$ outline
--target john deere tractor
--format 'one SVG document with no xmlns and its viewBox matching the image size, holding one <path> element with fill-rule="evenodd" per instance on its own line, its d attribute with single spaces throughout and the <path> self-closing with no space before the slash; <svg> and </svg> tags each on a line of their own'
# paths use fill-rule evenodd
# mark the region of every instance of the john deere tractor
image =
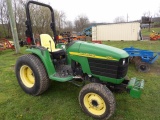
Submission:
<svg viewBox="0 0 160 120">
<path fill-rule="evenodd" d="M 73 41 L 69 40 L 67 44 L 62 43 L 58 43 L 56 39 L 56 33 L 54 16 L 54 12 L 51 6 L 39 2 L 33 1 L 29 1 L 26 5 L 26 14 L 27 18 L 26 25 L 27 28 L 26 32 L 26 36 L 30 39 L 32 44 L 27 50 L 30 53 L 19 57 L 16 63 L 15 69 L 18 82 L 22 89 L 28 94 L 35 96 L 39 95 L 45 92 L 48 88 L 51 80 L 55 81 L 64 82 L 71 82 L 78 86 L 83 86 L 79 94 L 79 102 L 81 107 L 83 111 L 94 118 L 101 119 L 108 118 L 112 116 L 115 110 L 116 102 L 113 94 L 110 90 L 119 89 L 125 89 L 129 92 L 132 97 L 139 98 L 144 84 L 143 80 L 138 80 L 135 78 L 129 79 L 131 80 L 126 79 L 125 80 L 128 68 L 128 59 L 129 55 L 123 50 L 113 47 L 101 44 L 84 42 L 82 41 Z M 35 43 L 37 42 L 33 36 L 32 29 L 32 25 L 30 17 L 30 13 L 29 8 L 30 4 L 33 4 L 50 8 L 52 21 L 50 25 L 54 35 L 53 39 L 49 34 L 41 34 L 39 40 L 40 45 Z"/>
</svg>

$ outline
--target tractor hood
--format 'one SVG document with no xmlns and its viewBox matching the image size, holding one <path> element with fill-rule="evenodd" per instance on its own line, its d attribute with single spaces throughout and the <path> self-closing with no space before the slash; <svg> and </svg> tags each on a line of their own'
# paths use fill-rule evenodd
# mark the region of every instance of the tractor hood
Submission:
<svg viewBox="0 0 160 120">
<path fill-rule="evenodd" d="M 87 57 L 100 59 L 113 60 L 119 61 L 121 58 L 125 58 L 129 56 L 128 53 L 121 49 L 120 49 L 106 45 L 103 44 L 91 43 L 80 41 L 76 41 L 78 42 L 70 43 L 72 44 L 68 47 L 67 51 L 70 55 L 74 55 Z"/>
</svg>

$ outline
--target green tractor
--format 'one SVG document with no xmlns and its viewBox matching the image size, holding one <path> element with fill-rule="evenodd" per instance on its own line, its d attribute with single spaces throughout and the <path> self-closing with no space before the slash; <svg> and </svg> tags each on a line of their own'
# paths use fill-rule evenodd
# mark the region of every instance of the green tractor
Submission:
<svg viewBox="0 0 160 120">
<path fill-rule="evenodd" d="M 115 110 L 116 104 L 114 96 L 111 90 L 118 89 L 124 89 L 128 91 L 132 97 L 139 98 L 141 94 L 144 85 L 144 81 L 133 78 L 130 80 L 125 79 L 128 69 L 128 59 L 129 55 L 123 50 L 113 47 L 101 44 L 91 43 L 80 41 L 71 41 L 66 44 L 62 43 L 58 43 L 56 39 L 56 33 L 54 16 L 54 12 L 51 6 L 39 2 L 33 1 L 29 1 L 26 5 L 26 12 L 27 18 L 26 25 L 27 29 L 26 32 L 26 36 L 30 39 L 32 44 L 26 51 L 31 52 L 28 54 L 26 54 L 18 58 L 15 68 L 17 80 L 22 89 L 28 94 L 35 96 L 39 95 L 45 92 L 48 88 L 51 80 L 55 81 L 64 82 L 71 82 L 78 86 L 83 86 L 79 94 L 79 102 L 81 107 L 83 111 L 94 118 L 99 119 L 107 119 L 112 116 Z M 38 5 L 50 8 L 52 20 L 50 26 L 53 31 L 54 36 L 54 40 L 50 35 L 46 34 L 40 34 L 40 44 L 36 45 L 35 39 L 34 39 L 32 31 L 32 26 L 30 16 L 29 5 L 32 4 Z"/>
</svg>

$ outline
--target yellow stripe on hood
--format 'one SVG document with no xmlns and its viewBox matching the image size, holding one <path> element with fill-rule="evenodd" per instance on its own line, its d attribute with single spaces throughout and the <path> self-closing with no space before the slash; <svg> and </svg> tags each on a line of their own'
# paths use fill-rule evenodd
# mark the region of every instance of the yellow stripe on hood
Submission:
<svg viewBox="0 0 160 120">
<path fill-rule="evenodd" d="M 100 56 L 96 56 L 95 54 L 83 53 L 73 52 L 69 52 L 70 55 L 74 55 L 86 57 L 93 58 L 102 59 L 109 60 L 113 60 L 118 61 L 118 60 L 110 56 L 104 56 L 106 57 Z"/>
</svg>

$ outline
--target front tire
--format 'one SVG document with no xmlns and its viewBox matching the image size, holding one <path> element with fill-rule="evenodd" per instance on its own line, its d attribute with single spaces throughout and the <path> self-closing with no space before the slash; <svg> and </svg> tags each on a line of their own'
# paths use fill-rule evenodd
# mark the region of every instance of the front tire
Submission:
<svg viewBox="0 0 160 120">
<path fill-rule="evenodd" d="M 115 100 L 113 95 L 111 91 L 105 86 L 101 84 L 97 83 L 91 83 L 86 85 L 85 85 L 80 92 L 79 96 L 79 100 L 80 106 L 81 106 L 83 111 L 94 118 L 98 119 L 102 119 L 106 118 L 107 119 L 112 116 L 115 110 Z"/>
<path fill-rule="evenodd" d="M 17 61 L 15 67 L 16 76 L 19 84 L 24 91 L 28 94 L 34 95 L 38 95 L 41 94 L 47 90 L 49 86 L 49 79 L 47 73 L 43 64 L 39 58 L 32 54 L 28 54 L 20 57 Z"/>
</svg>

